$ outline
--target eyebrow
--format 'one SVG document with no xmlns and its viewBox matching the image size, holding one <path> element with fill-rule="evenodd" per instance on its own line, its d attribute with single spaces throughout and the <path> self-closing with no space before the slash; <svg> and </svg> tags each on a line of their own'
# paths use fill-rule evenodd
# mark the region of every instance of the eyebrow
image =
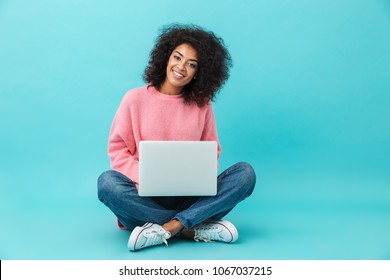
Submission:
<svg viewBox="0 0 390 280">
<path fill-rule="evenodd" d="M 182 57 L 183 57 L 185 56 L 178 51 L 174 51 L 177 53 Z M 190 60 L 198 63 L 199 62 L 195 59 L 188 59 Z"/>
</svg>

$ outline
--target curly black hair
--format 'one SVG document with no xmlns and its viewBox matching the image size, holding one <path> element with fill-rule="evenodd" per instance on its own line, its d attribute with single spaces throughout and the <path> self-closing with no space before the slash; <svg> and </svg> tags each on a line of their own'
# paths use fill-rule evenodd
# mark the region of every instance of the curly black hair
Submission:
<svg viewBox="0 0 390 280">
<path fill-rule="evenodd" d="M 194 102 L 201 107 L 214 100 L 216 95 L 229 76 L 229 69 L 232 65 L 232 59 L 222 39 L 216 36 L 213 32 L 207 31 L 200 27 L 195 25 L 172 24 L 163 27 L 161 32 L 157 38 L 156 43 L 150 54 L 150 59 L 143 76 L 144 80 L 154 87 L 158 88 L 162 85 L 166 78 L 166 69 L 169 58 L 174 49 L 179 45 L 186 43 L 190 45 L 197 51 L 198 61 L 197 77 L 183 88 L 182 94 L 185 103 L 189 104 Z"/>
</svg>

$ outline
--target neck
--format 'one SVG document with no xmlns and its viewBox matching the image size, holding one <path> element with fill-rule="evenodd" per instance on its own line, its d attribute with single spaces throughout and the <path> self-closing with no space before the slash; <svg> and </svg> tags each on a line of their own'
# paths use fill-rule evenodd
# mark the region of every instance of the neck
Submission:
<svg viewBox="0 0 390 280">
<path fill-rule="evenodd" d="M 160 92 L 167 95 L 179 95 L 182 91 L 183 87 L 175 87 L 168 85 L 166 84 L 168 83 L 164 83 L 158 88 L 159 92 Z"/>
</svg>

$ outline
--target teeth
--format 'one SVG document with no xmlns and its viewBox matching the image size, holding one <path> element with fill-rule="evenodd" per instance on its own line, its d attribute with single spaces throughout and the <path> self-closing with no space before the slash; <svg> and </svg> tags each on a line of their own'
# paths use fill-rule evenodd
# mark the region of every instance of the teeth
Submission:
<svg viewBox="0 0 390 280">
<path fill-rule="evenodd" d="M 173 74 L 178 77 L 181 78 L 185 76 L 175 71 L 173 71 Z"/>
</svg>

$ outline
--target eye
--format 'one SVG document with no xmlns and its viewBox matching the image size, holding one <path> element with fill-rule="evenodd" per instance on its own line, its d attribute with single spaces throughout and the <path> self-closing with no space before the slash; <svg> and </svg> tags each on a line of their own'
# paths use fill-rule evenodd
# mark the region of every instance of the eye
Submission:
<svg viewBox="0 0 390 280">
<path fill-rule="evenodd" d="M 178 61 L 182 60 L 181 59 L 181 57 L 177 55 L 174 55 L 173 58 Z"/>
<path fill-rule="evenodd" d="M 197 68 L 197 64 L 195 63 L 190 62 L 189 65 L 191 68 L 196 69 Z"/>
</svg>

